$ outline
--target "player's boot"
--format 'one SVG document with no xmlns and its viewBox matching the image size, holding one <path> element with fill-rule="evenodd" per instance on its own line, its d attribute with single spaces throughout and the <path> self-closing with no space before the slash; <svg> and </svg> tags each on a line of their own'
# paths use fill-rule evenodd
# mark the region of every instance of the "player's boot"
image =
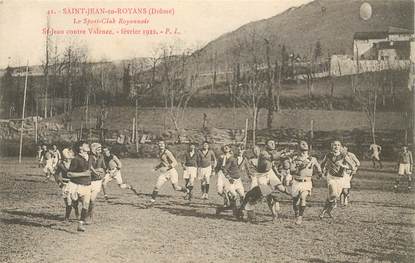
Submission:
<svg viewBox="0 0 415 263">
<path fill-rule="evenodd" d="M 147 208 L 149 208 L 153 206 L 154 206 L 155 202 L 155 199 L 151 199 L 149 203 L 147 204 Z"/>
<path fill-rule="evenodd" d="M 298 216 L 296 219 L 295 224 L 298 225 L 302 224 L 302 216 Z"/>
<path fill-rule="evenodd" d="M 346 194 L 344 197 L 344 206 L 348 206 L 349 202 L 349 198 Z"/>
<path fill-rule="evenodd" d="M 248 210 L 247 213 L 248 222 L 255 224 L 259 223 L 257 221 L 257 219 L 255 213 L 255 211 L 253 210 Z"/>
<path fill-rule="evenodd" d="M 84 225 L 86 223 L 83 221 L 79 221 L 77 231 L 84 232 L 85 232 L 86 229 Z"/>
<path fill-rule="evenodd" d="M 105 193 L 104 198 L 105 200 L 109 200 L 108 194 L 107 196 Z"/>
</svg>

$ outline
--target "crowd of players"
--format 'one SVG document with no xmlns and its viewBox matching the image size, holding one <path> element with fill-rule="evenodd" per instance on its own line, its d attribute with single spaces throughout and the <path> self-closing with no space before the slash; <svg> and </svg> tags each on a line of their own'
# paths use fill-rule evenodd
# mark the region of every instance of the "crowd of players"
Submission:
<svg viewBox="0 0 415 263">
<path fill-rule="evenodd" d="M 312 178 L 326 178 L 328 193 L 324 207 L 319 216 L 320 218 L 331 217 L 339 199 L 342 205 L 347 206 L 349 202 L 351 182 L 360 165 L 359 159 L 337 140 L 331 143 L 331 148 L 320 163 L 316 157 L 310 155 L 308 142 L 300 141 L 295 151 L 286 149 L 278 151 L 273 140 L 268 140 L 263 148 L 256 146 L 252 150 L 252 155 L 248 159 L 243 145 L 238 145 L 234 153 L 230 144 L 222 146 L 220 155 L 216 156 L 208 142 L 204 142 L 198 150 L 195 144 L 190 143 L 182 162 L 184 185 L 179 186 L 178 161 L 163 141 L 158 141 L 158 150 L 159 164 L 152 170 L 159 174 L 147 207 L 152 207 L 156 202 L 158 193 L 166 182 L 170 182 L 174 190 L 184 192 L 184 200 L 192 201 L 195 182 L 199 178 L 203 201 L 209 199 L 210 181 L 212 176 L 217 175 L 216 190 L 223 200 L 223 204 L 216 206 L 216 215 L 230 209 L 236 218 L 256 223 L 255 206 L 265 200 L 275 220 L 280 212 L 278 192 L 291 196 L 296 225 L 301 224 L 312 188 Z M 79 218 L 78 231 L 85 231 L 85 223 L 93 221 L 94 205 L 99 192 L 103 190 L 104 198 L 108 199 L 106 185 L 115 179 L 121 189 L 127 189 L 137 193 L 131 185 L 124 183 L 121 174 L 122 162 L 107 148 L 98 143 L 89 144 L 80 140 L 72 149 L 66 147 L 61 154 L 54 144 L 49 151 L 45 145 L 38 149 L 38 159 L 48 181 L 52 175 L 62 191 L 65 207 L 65 220 L 69 220 L 72 209 L 74 209 L 76 218 Z M 393 189 L 398 189 L 401 178 L 406 175 L 408 179 L 408 190 L 411 190 L 413 160 L 412 155 L 405 145 L 398 155 L 398 176 Z M 374 167 L 378 162 L 381 169 L 380 154 L 381 146 L 373 144 L 370 148 Z M 245 190 L 243 181 L 249 180 L 249 187 Z M 79 205 L 82 209 L 79 215 Z"/>
</svg>

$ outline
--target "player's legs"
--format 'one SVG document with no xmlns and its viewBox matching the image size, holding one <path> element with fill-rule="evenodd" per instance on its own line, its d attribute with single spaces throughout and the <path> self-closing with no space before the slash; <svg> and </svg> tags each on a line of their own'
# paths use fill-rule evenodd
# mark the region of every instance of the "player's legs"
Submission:
<svg viewBox="0 0 415 263">
<path fill-rule="evenodd" d="M 166 182 L 170 179 L 167 178 L 167 173 L 163 173 L 161 174 L 160 174 L 153 190 L 151 197 L 152 198 L 151 201 L 152 203 L 155 202 L 156 199 L 158 195 L 158 193 L 161 188 L 164 184 Z"/>
<path fill-rule="evenodd" d="M 190 167 L 189 173 L 189 177 L 188 181 L 187 186 L 186 186 L 189 192 L 188 195 L 188 199 L 191 200 L 192 196 L 192 192 L 194 184 L 195 178 L 196 180 L 197 172 L 197 168 L 195 167 Z"/>
<path fill-rule="evenodd" d="M 111 171 L 110 173 L 106 173 L 104 178 L 102 182 L 102 189 L 104 196 L 105 199 L 108 199 L 107 190 L 106 191 L 107 184 L 111 181 L 112 181 Z"/>
<path fill-rule="evenodd" d="M 102 188 L 102 180 L 91 181 L 91 193 L 90 202 L 88 210 L 88 214 L 91 222 L 93 222 L 94 216 L 93 211 L 95 204 L 95 200 L 96 200 L 98 195 Z"/>
<path fill-rule="evenodd" d="M 91 185 L 86 186 L 84 185 L 77 185 L 77 189 L 78 199 L 81 204 L 82 207 L 80 217 L 78 228 L 78 231 L 85 231 L 85 229 L 84 225 L 88 214 L 88 210 L 90 205 L 91 195 Z"/>
<path fill-rule="evenodd" d="M 178 183 L 178 175 L 177 170 L 173 168 L 166 172 L 169 173 L 169 177 L 171 181 L 173 189 L 176 191 L 178 191 L 182 192 L 187 193 L 187 190 L 188 191 L 186 187 L 179 186 Z"/>
<path fill-rule="evenodd" d="M 320 214 L 320 218 L 323 218 L 325 214 L 327 214 L 331 217 L 332 217 L 331 213 L 334 208 L 335 208 L 337 199 L 339 198 L 342 188 L 342 178 L 338 177 L 340 178 L 333 179 L 329 179 L 328 182 L 328 197 L 326 201 L 326 203 L 321 213 Z"/>
<path fill-rule="evenodd" d="M 219 171 L 217 174 L 217 192 L 222 198 L 224 194 L 224 185 L 225 187 L 224 179 L 225 179 L 224 175 L 222 171 Z"/>
<path fill-rule="evenodd" d="M 397 190 L 399 186 L 401 178 L 405 176 L 407 168 L 406 170 L 406 164 L 399 164 L 398 171 L 398 175 L 395 181 L 394 190 Z"/>
</svg>

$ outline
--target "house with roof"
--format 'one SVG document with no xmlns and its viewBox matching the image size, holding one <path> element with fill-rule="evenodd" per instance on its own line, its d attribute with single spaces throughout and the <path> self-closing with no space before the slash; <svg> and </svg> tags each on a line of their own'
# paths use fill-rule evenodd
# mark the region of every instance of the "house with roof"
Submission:
<svg viewBox="0 0 415 263">
<path fill-rule="evenodd" d="M 382 60 L 386 61 L 409 60 L 410 54 L 410 42 L 414 40 L 415 36 L 413 30 L 394 27 L 390 27 L 385 31 L 361 32 L 357 32 L 354 34 L 353 45 L 354 54 L 353 56 L 354 60 Z"/>
</svg>

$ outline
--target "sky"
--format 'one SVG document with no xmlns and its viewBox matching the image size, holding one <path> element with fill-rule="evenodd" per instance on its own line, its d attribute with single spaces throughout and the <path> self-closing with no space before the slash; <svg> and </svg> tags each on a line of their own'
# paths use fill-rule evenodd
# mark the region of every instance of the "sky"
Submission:
<svg viewBox="0 0 415 263">
<path fill-rule="evenodd" d="M 312 0 L 259 0 L 253 1 L 231 0 L 201 0 L 127 1 L 87 1 L 73 0 L 41 1 L 19 0 L 0 0 L 0 68 L 26 65 L 28 60 L 30 65 L 40 65 L 45 59 L 45 47 L 46 37 L 45 30 L 49 10 L 49 28 L 54 30 L 49 37 L 49 42 L 61 52 L 70 42 L 87 47 L 90 61 L 129 59 L 130 58 L 151 56 L 158 46 L 171 43 L 182 48 L 198 49 L 223 34 L 232 31 L 249 22 L 268 18 L 276 15 L 291 7 L 299 6 Z M 88 29 L 112 30 L 112 35 L 90 33 Z M 121 20 L 128 21 L 145 22 L 145 24 L 136 24 L 124 25 Z M 96 21 L 101 22 L 90 25 L 84 23 L 88 21 Z M 152 10 L 159 11 L 161 8 L 163 13 L 153 14 Z M 69 30 L 75 30 L 79 34 L 71 35 Z M 122 34 L 131 31 L 135 34 Z M 91 10 L 88 15 L 86 9 Z"/>
</svg>

